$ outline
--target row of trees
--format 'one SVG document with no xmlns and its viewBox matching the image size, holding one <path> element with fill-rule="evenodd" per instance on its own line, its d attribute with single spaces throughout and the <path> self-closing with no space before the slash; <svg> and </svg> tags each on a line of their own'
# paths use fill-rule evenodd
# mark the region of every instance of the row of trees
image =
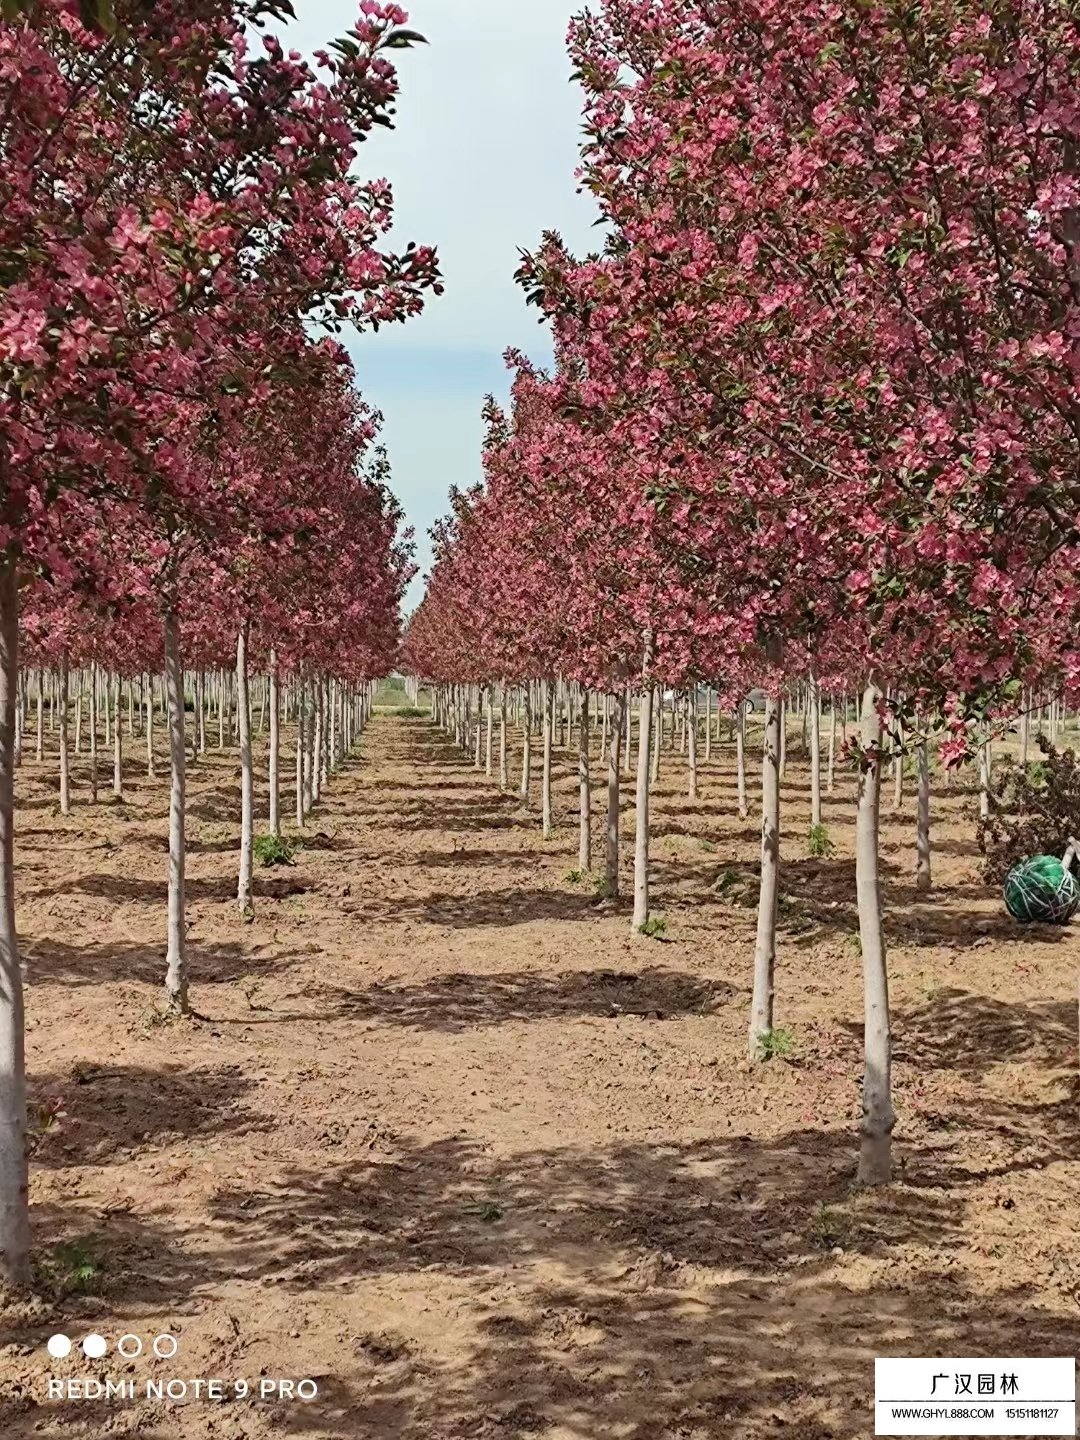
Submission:
<svg viewBox="0 0 1080 1440">
<path fill-rule="evenodd" d="M 289 0 L 13 1 L 0 24 L 0 556 L 0 1279 L 24 1281 L 28 1273 L 23 1000 L 14 911 L 13 792 L 20 637 L 26 664 L 55 673 L 64 698 L 72 668 L 90 668 L 115 678 L 150 671 L 164 675 L 171 778 L 166 985 L 171 1004 L 187 1006 L 184 936 L 185 676 L 234 666 L 244 782 L 240 896 L 250 889 L 252 790 L 248 678 L 253 662 L 263 667 L 275 692 L 286 676 L 325 713 L 327 683 L 355 700 L 370 677 L 385 670 L 397 644 L 398 604 L 411 564 L 377 440 L 378 418 L 354 393 L 350 364 L 334 333 L 404 319 L 441 287 L 430 248 L 385 249 L 393 204 L 386 182 L 360 180 L 353 169 L 359 145 L 375 127 L 390 125 L 397 87 L 390 54 L 419 40 L 399 5 L 362 0 L 356 25 L 310 64 L 265 31 L 268 22 L 292 16 Z"/>
<path fill-rule="evenodd" d="M 604 252 L 577 259 L 553 233 L 524 258 L 518 277 L 556 330 L 555 366 L 545 373 L 511 352 L 511 407 L 487 403 L 484 484 L 453 498 L 422 607 L 409 627 L 408 652 L 414 670 L 449 688 L 450 726 L 459 725 L 464 688 L 541 681 L 549 698 L 556 673 L 612 699 L 620 734 L 628 690 L 640 696 L 640 733 L 649 736 L 656 690 L 711 682 L 732 705 L 754 684 L 765 688 L 761 887 L 749 1046 L 772 1027 L 779 844 L 779 694 L 796 677 L 817 693 L 860 692 L 860 729 L 846 747 L 858 773 L 856 886 L 866 1001 L 861 1180 L 882 1184 L 891 1173 L 891 1037 L 878 853 L 881 776 L 892 752 L 918 752 L 921 865 L 929 866 L 929 738 L 956 765 L 1029 695 L 1074 695 L 1079 678 L 1080 371 L 1080 41 L 1067 9 L 1046 0 L 954 0 L 928 7 L 812 3 L 791 9 L 766 0 L 609 0 L 572 23 L 569 48 L 587 103 L 580 181 L 599 201 L 608 232 Z M 648 743 L 639 744 L 634 927 L 647 924 Z"/>
</svg>

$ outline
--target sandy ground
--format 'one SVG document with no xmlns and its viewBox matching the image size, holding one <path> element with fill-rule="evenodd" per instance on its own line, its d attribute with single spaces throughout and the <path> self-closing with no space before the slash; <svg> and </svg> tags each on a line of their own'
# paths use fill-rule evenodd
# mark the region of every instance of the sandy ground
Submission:
<svg viewBox="0 0 1080 1440">
<path fill-rule="evenodd" d="M 165 791 L 131 758 L 125 800 L 58 816 L 52 767 L 27 762 L 19 777 L 19 915 L 30 973 L 28 1058 L 34 1102 L 62 1097 L 64 1118 L 39 1144 L 32 1183 L 39 1294 L 0 1309 L 0 1432 L 6 1440 L 71 1436 L 453 1440 L 704 1440 L 724 1436 L 833 1440 L 872 1435 L 873 1357 L 884 1354 L 1073 1355 L 1080 1335 L 1080 1138 L 1076 1073 L 1076 930 L 1020 929 L 979 881 L 970 795 L 936 796 L 936 893 L 922 901 L 913 890 L 913 802 L 886 824 L 887 918 L 895 1018 L 898 1181 L 885 1192 L 854 1189 L 862 998 L 853 896 L 851 779 L 825 802 L 835 857 L 805 859 L 809 780 L 794 754 L 783 789 L 787 835 L 777 1021 L 792 1031 L 792 1054 L 755 1067 L 745 1060 L 757 824 L 736 819 L 730 747 L 703 770 L 700 801 L 688 802 L 683 757 L 663 756 L 653 869 L 664 937 L 630 938 L 626 903 L 604 903 L 567 873 L 576 865 L 575 788 L 567 757 L 559 757 L 559 834 L 545 844 L 535 815 L 473 770 L 425 720 L 379 716 L 317 810 L 294 868 L 257 871 L 257 918 L 245 925 L 233 903 L 239 785 L 235 753 L 208 755 L 191 780 L 190 940 L 196 1020 L 159 1024 L 165 900 Z M 228 1399 L 47 1401 L 48 1380 L 221 1380 Z M 106 1358 L 50 1360 L 44 1342 L 53 1332 L 107 1337 Z M 114 1349 L 121 1334 L 176 1336 L 175 1358 L 122 1360 Z M 313 1379 L 317 1399 L 237 1397 L 236 1382 Z"/>
</svg>

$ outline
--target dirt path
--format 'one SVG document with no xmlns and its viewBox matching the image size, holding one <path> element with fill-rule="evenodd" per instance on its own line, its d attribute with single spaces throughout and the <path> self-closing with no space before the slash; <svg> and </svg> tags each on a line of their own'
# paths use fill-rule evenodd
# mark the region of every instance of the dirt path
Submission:
<svg viewBox="0 0 1080 1440">
<path fill-rule="evenodd" d="M 56 816 L 52 775 L 20 775 L 20 917 L 31 973 L 29 1057 L 35 1099 L 63 1096 L 65 1118 L 39 1149 L 32 1192 L 45 1298 L 0 1312 L 0 1433 L 7 1438 L 107 1436 L 425 1440 L 543 1435 L 551 1440 L 704 1440 L 716 1436 L 860 1437 L 871 1433 L 872 1361 L 876 1354 L 1073 1354 L 1080 1331 L 1080 1147 L 1075 1080 L 1075 932 L 1020 931 L 978 883 L 962 795 L 938 804 L 939 893 L 923 903 L 910 885 L 910 817 L 886 827 L 902 1179 L 885 1194 L 852 1190 L 862 996 L 852 900 L 850 799 L 838 793 L 825 807 L 838 852 L 829 862 L 801 859 L 807 781 L 793 763 L 784 792 L 790 835 L 778 1017 L 795 1037 L 791 1057 L 752 1068 L 744 1059 L 756 826 L 735 820 L 729 750 L 706 774 L 700 803 L 686 801 L 681 757 L 665 755 L 657 813 L 656 886 L 668 923 L 664 940 L 630 940 L 627 911 L 567 878 L 577 847 L 570 829 L 543 843 L 533 814 L 476 774 L 424 720 L 375 718 L 356 761 L 332 781 L 294 869 L 259 872 L 256 921 L 243 925 L 231 900 L 239 784 L 233 756 L 210 755 L 192 778 L 191 938 L 196 1022 L 156 1024 L 164 919 L 164 790 L 131 768 L 125 805 Z M 70 1376 L 315 1379 L 316 1401 L 44 1402 L 46 1375 Z M 49 1361 L 43 1343 L 55 1330 L 108 1337 L 106 1359 Z M 177 1336 L 176 1359 L 122 1361 L 112 1349 L 121 1333 Z M 576 804 L 568 765 L 560 766 L 559 811 L 569 820 Z M 75 1293 L 79 1261 L 92 1294 Z"/>
</svg>

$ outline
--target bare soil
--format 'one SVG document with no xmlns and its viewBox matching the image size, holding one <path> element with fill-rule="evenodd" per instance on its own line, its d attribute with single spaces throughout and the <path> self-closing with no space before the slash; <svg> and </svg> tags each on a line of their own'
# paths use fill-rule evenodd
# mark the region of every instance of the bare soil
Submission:
<svg viewBox="0 0 1080 1440">
<path fill-rule="evenodd" d="M 898 1180 L 884 1191 L 854 1188 L 862 1002 L 853 879 L 853 782 L 845 774 L 825 804 L 834 857 L 806 859 L 809 778 L 794 741 L 783 792 L 786 831 L 777 1023 L 791 1031 L 791 1054 L 756 1066 L 745 1059 L 758 824 L 735 817 L 732 748 L 716 751 L 691 804 L 682 755 L 665 752 L 655 812 L 654 881 L 663 937 L 631 938 L 628 907 L 567 876 L 578 863 L 571 756 L 559 756 L 558 836 L 544 843 L 535 813 L 479 775 L 426 720 L 379 715 L 316 811 L 293 868 L 257 869 L 256 919 L 244 924 L 233 901 L 240 787 L 235 752 L 209 753 L 190 775 L 190 942 L 195 1020 L 161 1024 L 166 872 L 165 782 L 146 780 L 133 741 L 123 804 L 89 805 L 80 756 L 76 813 L 59 817 L 52 763 L 25 762 L 19 778 L 19 916 L 30 977 L 28 1057 L 35 1105 L 62 1096 L 64 1116 L 36 1150 L 32 1184 L 38 1292 L 0 1308 L 0 1432 L 6 1440 L 131 1436 L 167 1440 L 376 1440 L 708 1440 L 721 1436 L 838 1440 L 871 1435 L 875 1355 L 1070 1355 L 1080 1334 L 1077 931 L 1017 926 L 979 879 L 972 797 L 958 785 L 935 796 L 935 893 L 914 892 L 913 796 L 885 825 L 886 912 L 895 1017 Z M 218 1380 L 314 1379 L 317 1400 L 47 1401 L 47 1377 Z M 118 1336 L 171 1333 L 180 1346 L 173 1360 L 119 1358 Z M 68 1360 L 50 1360 L 44 1342 L 59 1330 L 77 1342 Z M 109 1355 L 86 1360 L 77 1344 L 91 1330 L 108 1337 Z"/>
</svg>

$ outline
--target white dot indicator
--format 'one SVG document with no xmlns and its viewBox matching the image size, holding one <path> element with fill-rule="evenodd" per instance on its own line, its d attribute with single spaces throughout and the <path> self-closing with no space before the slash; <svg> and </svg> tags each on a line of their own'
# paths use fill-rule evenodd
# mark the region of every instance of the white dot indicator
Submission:
<svg viewBox="0 0 1080 1440">
<path fill-rule="evenodd" d="M 154 1355 L 158 1358 L 171 1358 L 175 1356 L 178 1350 L 178 1343 L 175 1337 L 166 1332 L 155 1337 L 152 1347 Z"/>
<path fill-rule="evenodd" d="M 48 1339 L 47 1350 L 50 1356 L 57 1359 L 64 1358 L 70 1354 L 72 1347 L 72 1341 L 65 1334 L 55 1334 Z"/>
<path fill-rule="evenodd" d="M 88 1358 L 97 1359 L 104 1357 L 108 1350 L 108 1344 L 104 1336 L 93 1333 L 85 1338 L 82 1343 L 83 1352 Z"/>
<path fill-rule="evenodd" d="M 128 1359 L 137 1357 L 142 1353 L 143 1345 L 141 1338 L 133 1334 L 127 1334 L 121 1336 L 117 1344 L 117 1350 L 122 1357 Z"/>
</svg>

